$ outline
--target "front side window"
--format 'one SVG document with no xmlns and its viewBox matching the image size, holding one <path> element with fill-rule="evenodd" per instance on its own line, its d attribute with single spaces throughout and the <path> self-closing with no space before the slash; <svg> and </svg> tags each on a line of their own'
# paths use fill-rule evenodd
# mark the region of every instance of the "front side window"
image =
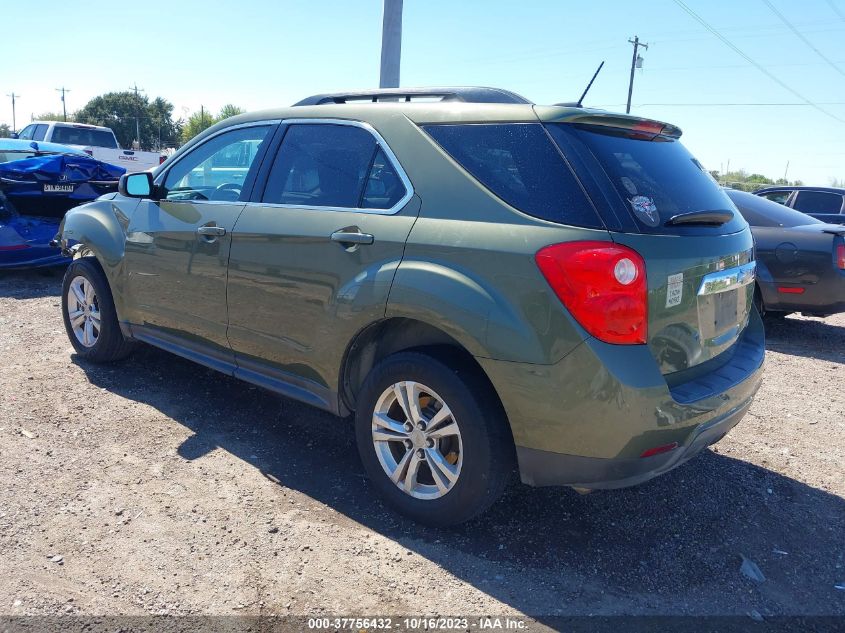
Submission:
<svg viewBox="0 0 845 633">
<path fill-rule="evenodd" d="M 792 205 L 795 209 L 805 213 L 832 214 L 839 213 L 842 207 L 843 199 L 842 195 L 828 192 L 808 191 L 799 191 L 797 195 L 796 202 Z"/>
<path fill-rule="evenodd" d="M 164 181 L 164 197 L 169 200 L 195 200 L 236 201 L 240 199 L 243 192 L 244 185 L 261 146 L 271 130 L 269 124 L 236 129 L 218 135 L 194 148 L 169 170 Z"/>
<path fill-rule="evenodd" d="M 761 197 L 780 204 L 785 205 L 788 198 L 791 192 L 789 191 L 775 191 L 777 192 L 772 192 L 761 194 Z"/>
<path fill-rule="evenodd" d="M 299 206 L 359 209 L 391 209 L 405 196 L 406 189 L 396 169 L 371 133 L 359 127 L 339 124 L 293 124 L 287 131 L 271 171 L 263 197 L 263 202 Z"/>
<path fill-rule="evenodd" d="M 20 132 L 18 138 L 24 140 L 33 140 L 33 135 L 35 131 L 36 125 L 28 125 Z"/>
</svg>

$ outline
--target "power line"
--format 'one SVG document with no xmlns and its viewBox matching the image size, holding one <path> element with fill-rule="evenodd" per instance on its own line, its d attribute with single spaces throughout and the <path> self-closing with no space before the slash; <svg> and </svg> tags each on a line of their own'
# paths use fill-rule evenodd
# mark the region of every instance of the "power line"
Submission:
<svg viewBox="0 0 845 633">
<path fill-rule="evenodd" d="M 842 12 L 836 5 L 833 0 L 827 0 L 827 3 L 836 14 L 844 21 L 845 21 L 845 13 Z"/>
<path fill-rule="evenodd" d="M 671 106 L 720 107 L 747 106 L 785 106 L 814 107 L 818 105 L 845 105 L 845 101 L 841 102 L 829 102 L 809 103 L 783 102 L 744 102 L 704 103 L 656 103 L 647 103 L 633 104 L 637 107 L 656 106 Z M 618 104 L 600 104 L 592 107 L 620 107 L 627 104 L 620 103 Z"/>
<path fill-rule="evenodd" d="M 844 124 L 845 120 L 829 112 L 794 89 L 781 80 L 763 66 L 750 57 L 731 42 L 696 13 L 681 0 L 673 0 L 679 6 L 698 22 L 727 46 L 768 77 L 783 88 L 795 96 L 815 109 L 832 118 Z"/>
<path fill-rule="evenodd" d="M 845 76 L 845 72 L 841 69 L 832 61 L 827 57 L 816 47 L 796 28 L 790 23 L 784 15 L 779 12 L 769 0 L 762 0 L 763 2 L 788 28 L 824 61 L 841 75 Z"/>
</svg>

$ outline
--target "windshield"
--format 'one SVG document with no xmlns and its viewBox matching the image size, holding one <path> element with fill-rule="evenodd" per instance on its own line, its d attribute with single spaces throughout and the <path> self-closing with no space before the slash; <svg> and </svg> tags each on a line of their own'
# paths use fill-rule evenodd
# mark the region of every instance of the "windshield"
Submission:
<svg viewBox="0 0 845 633">
<path fill-rule="evenodd" d="M 636 220 L 641 230 L 648 232 L 676 232 L 665 226 L 666 221 L 679 214 L 697 211 L 733 211 L 733 205 L 711 176 L 677 139 L 668 137 L 644 138 L 628 131 L 596 126 L 582 126 L 570 124 L 549 124 L 548 128 L 553 138 L 566 142 L 560 135 L 566 135 L 582 143 L 599 162 L 620 198 L 620 202 Z M 723 231 L 742 229 L 731 220 L 730 225 L 721 227 Z"/>
<path fill-rule="evenodd" d="M 751 226 L 768 227 L 791 227 L 822 223 L 822 222 L 810 216 L 773 201 L 750 193 L 729 189 L 725 191 Z"/>
<path fill-rule="evenodd" d="M 117 148 L 117 144 L 114 136 L 112 132 L 106 130 L 102 130 L 69 126 L 56 126 L 53 131 L 51 141 L 55 143 L 71 145 L 76 145 L 109 148 Z"/>
</svg>

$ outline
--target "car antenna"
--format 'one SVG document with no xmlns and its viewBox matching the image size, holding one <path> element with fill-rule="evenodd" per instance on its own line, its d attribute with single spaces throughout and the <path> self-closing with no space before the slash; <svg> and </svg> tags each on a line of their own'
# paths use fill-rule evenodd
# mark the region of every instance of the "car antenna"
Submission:
<svg viewBox="0 0 845 633">
<path fill-rule="evenodd" d="M 577 103 L 577 107 L 581 107 L 584 99 L 594 82 L 597 76 L 601 70 L 605 62 L 606 61 L 602 61 L 595 72 L 590 81 L 583 92 Z"/>
</svg>

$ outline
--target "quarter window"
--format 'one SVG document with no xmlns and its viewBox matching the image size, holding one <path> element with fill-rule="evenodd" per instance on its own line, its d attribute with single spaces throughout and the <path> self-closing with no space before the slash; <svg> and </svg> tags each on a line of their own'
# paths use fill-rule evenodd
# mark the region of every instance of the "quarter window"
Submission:
<svg viewBox="0 0 845 633">
<path fill-rule="evenodd" d="M 262 201 L 269 203 L 313 207 L 379 209 L 390 209 L 404 197 L 406 190 L 396 170 L 371 133 L 359 127 L 329 124 L 293 124 L 287 132 L 270 173 Z"/>
<path fill-rule="evenodd" d="M 793 207 L 798 210 L 804 213 L 832 214 L 839 213 L 842 208 L 843 199 L 842 195 L 833 193 L 813 191 L 799 191 Z"/>
<path fill-rule="evenodd" d="M 247 178 L 262 144 L 272 127 L 268 125 L 262 125 L 235 129 L 218 135 L 200 145 L 192 150 L 169 170 L 164 182 L 165 196 L 167 200 L 197 200 L 236 201 L 240 199 Z"/>
<path fill-rule="evenodd" d="M 511 124 L 447 124 L 425 126 L 425 130 L 446 152 L 487 189 L 510 205 L 527 214 L 554 222 L 585 227 L 600 228 L 602 224 L 580 188 L 573 174 L 540 123 L 515 123 Z"/>
</svg>

